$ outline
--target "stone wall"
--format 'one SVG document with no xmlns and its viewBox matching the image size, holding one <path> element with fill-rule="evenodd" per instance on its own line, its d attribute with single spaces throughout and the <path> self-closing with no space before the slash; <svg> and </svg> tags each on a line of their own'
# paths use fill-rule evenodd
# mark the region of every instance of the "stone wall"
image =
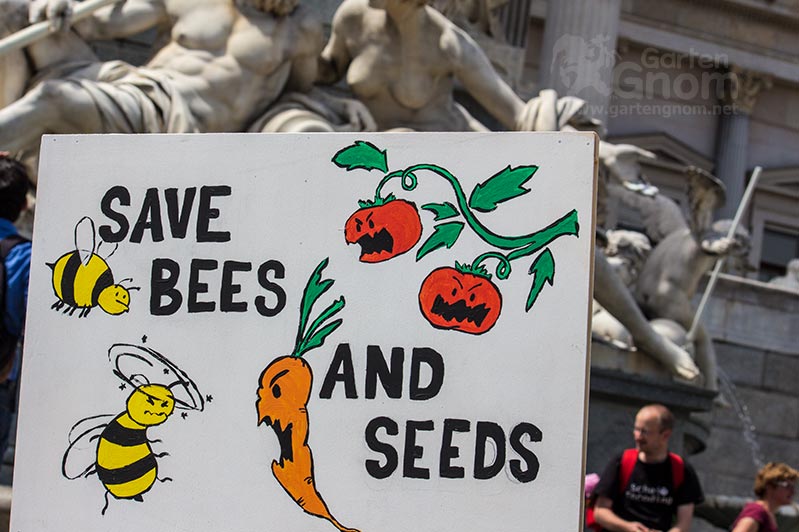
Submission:
<svg viewBox="0 0 799 532">
<path fill-rule="evenodd" d="M 706 451 L 690 458 L 698 472 L 706 493 L 752 497 L 752 484 L 757 468 L 753 454 L 760 454 L 765 461 L 781 461 L 799 467 L 799 293 L 775 288 L 760 282 L 725 276 L 720 280 L 707 312 L 706 321 L 714 337 L 720 366 L 732 382 L 738 399 L 746 408 L 754 426 L 755 448 L 745 439 L 743 423 L 733 408 L 714 408 L 707 418 L 709 432 Z M 697 531 L 716 530 L 701 522 L 697 527 Z"/>
</svg>

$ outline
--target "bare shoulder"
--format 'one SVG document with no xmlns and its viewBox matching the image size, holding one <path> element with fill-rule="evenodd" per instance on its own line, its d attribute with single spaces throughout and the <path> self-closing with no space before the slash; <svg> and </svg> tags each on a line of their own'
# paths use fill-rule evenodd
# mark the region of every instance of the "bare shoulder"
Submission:
<svg viewBox="0 0 799 532">
<path fill-rule="evenodd" d="M 332 23 L 334 28 L 342 25 L 347 26 L 360 22 L 371 8 L 368 0 L 344 0 L 337 9 L 334 15 Z"/>
<path fill-rule="evenodd" d="M 448 19 L 442 13 L 429 6 L 425 7 L 428 16 L 428 20 L 432 31 L 436 32 L 439 36 L 439 45 L 442 51 L 452 60 L 458 62 L 468 61 L 475 53 L 481 53 L 479 46 L 467 33 Z"/>
</svg>

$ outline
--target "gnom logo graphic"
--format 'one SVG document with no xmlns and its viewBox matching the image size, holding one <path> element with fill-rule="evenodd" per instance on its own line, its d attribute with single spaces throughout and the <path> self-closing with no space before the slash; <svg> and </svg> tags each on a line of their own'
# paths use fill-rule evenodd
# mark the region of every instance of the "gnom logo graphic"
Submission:
<svg viewBox="0 0 799 532">
<path fill-rule="evenodd" d="M 556 42 L 553 51 L 553 61 L 551 67 L 551 79 L 557 79 L 563 86 L 567 88 L 570 94 L 578 97 L 588 89 L 594 90 L 603 96 L 610 96 L 614 90 L 612 84 L 603 82 L 602 79 L 612 79 L 612 76 L 602 75 L 603 70 L 610 71 L 613 67 L 618 56 L 617 52 L 609 46 L 611 39 L 609 35 L 599 35 L 588 41 L 579 35 L 562 35 Z"/>
</svg>

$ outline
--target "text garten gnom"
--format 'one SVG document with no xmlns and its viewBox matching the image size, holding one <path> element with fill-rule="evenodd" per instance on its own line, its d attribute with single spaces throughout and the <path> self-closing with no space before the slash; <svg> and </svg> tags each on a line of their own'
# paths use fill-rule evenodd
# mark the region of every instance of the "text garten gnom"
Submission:
<svg viewBox="0 0 799 532">
<path fill-rule="evenodd" d="M 532 447 L 543 440 L 542 431 L 533 423 L 521 422 L 512 427 L 504 427 L 492 421 L 452 418 L 399 421 L 387 416 L 377 416 L 368 422 L 364 430 L 365 445 L 374 453 L 364 463 L 367 473 L 376 480 L 396 476 L 424 480 L 436 475 L 441 478 L 486 480 L 494 478 L 507 467 L 509 474 L 520 483 L 532 482 L 537 477 L 540 465 Z M 286 291 L 274 280 L 285 279 L 285 266 L 276 259 L 266 259 L 256 267 L 249 261 L 192 258 L 188 265 L 168 257 L 152 258 L 150 289 L 150 314 L 158 316 L 172 315 L 184 308 L 189 313 L 214 312 L 247 312 L 252 307 L 263 316 L 276 316 L 286 306 Z M 142 198 L 134 198 L 125 186 L 113 186 L 103 195 L 99 209 L 108 220 L 99 226 L 98 234 L 106 242 L 140 244 L 146 239 L 157 244 L 168 238 L 180 240 L 192 237 L 198 243 L 226 243 L 232 239 L 229 231 L 220 230 L 220 206 L 225 198 L 233 195 L 230 185 L 215 185 L 189 188 L 148 188 Z M 407 400 L 426 401 L 435 399 L 445 382 L 445 358 L 430 347 L 413 347 L 408 365 L 403 347 L 393 347 L 388 362 L 379 346 L 369 345 L 366 351 L 366 367 L 362 400 L 376 399 L 378 381 L 387 398 L 402 399 L 407 381 Z M 320 390 L 319 399 L 331 399 L 338 386 L 346 399 L 359 399 L 350 344 L 342 343 L 336 348 Z M 240 276 L 253 273 L 263 291 L 248 301 L 242 296 Z M 422 433 L 436 433 L 437 448 L 428 448 L 420 444 Z M 218 294 L 212 294 L 209 283 L 213 281 L 219 286 Z M 437 461 L 437 468 L 426 467 L 432 460 Z M 429 382 L 421 383 L 423 373 L 429 376 Z M 404 379 L 407 364 L 411 376 Z M 190 228 L 193 211 L 195 224 Z"/>
<path fill-rule="evenodd" d="M 189 264 L 182 264 L 167 256 L 152 259 L 150 286 L 150 313 L 157 316 L 172 315 L 184 308 L 190 313 L 211 312 L 247 312 L 252 307 L 242 295 L 241 277 L 253 271 L 263 292 L 250 299 L 253 306 L 263 316 L 276 316 L 286 305 L 286 292 L 275 280 L 285 278 L 285 267 L 279 260 L 267 259 L 255 267 L 251 261 L 223 260 L 193 257 Z M 225 243 L 231 240 L 231 232 L 211 229 L 212 222 L 219 226 L 220 210 L 217 205 L 232 193 L 230 185 L 216 185 L 184 188 L 147 189 L 142 198 L 132 198 L 130 191 L 124 186 L 111 187 L 103 196 L 99 207 L 110 223 L 99 225 L 98 234 L 105 242 L 114 243 L 125 241 L 136 244 L 141 243 L 146 237 L 155 244 L 169 238 L 180 240 L 193 237 L 197 243 Z M 191 215 L 196 210 L 193 235 L 189 235 Z M 218 294 L 211 293 L 212 282 L 219 287 Z"/>
</svg>

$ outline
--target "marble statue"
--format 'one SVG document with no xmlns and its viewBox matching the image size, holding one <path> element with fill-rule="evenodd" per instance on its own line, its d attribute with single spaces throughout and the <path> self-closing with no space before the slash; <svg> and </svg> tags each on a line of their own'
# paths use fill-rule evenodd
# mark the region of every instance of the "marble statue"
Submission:
<svg viewBox="0 0 799 532">
<path fill-rule="evenodd" d="M 582 110 L 584 102 L 575 98 L 561 98 L 551 103 L 538 98 L 526 105 L 494 70 L 484 53 L 469 35 L 439 12 L 420 0 L 344 0 L 333 18 L 331 36 L 321 55 L 319 81 L 324 84 L 333 84 L 344 78 L 355 99 L 366 105 L 379 131 L 487 131 L 485 127 L 455 101 L 454 89 L 457 84 L 470 95 L 505 128 L 511 130 L 541 130 L 534 121 L 555 120 L 550 129 L 560 129 L 568 123 L 588 122 Z"/>
<path fill-rule="evenodd" d="M 799 257 L 789 261 L 786 267 L 786 274 L 783 276 L 778 276 L 773 278 L 769 281 L 769 285 L 776 286 L 781 288 L 799 292 Z"/>
<path fill-rule="evenodd" d="M 103 63 L 95 78 L 67 77 L 44 80 L 18 100 L 0 110 L 0 149 L 14 152 L 33 146 L 44 132 L 63 133 L 104 132 L 129 133 L 242 131 L 249 122 L 288 88 L 304 91 L 310 89 L 316 76 L 316 62 L 322 43 L 322 26 L 307 8 L 297 5 L 297 0 L 217 0 L 128 0 L 101 10 L 93 16 L 75 23 L 74 28 L 86 40 L 131 35 L 169 22 L 171 29 L 170 40 L 161 47 L 145 67 L 138 68 L 119 61 Z"/>
<path fill-rule="evenodd" d="M 701 279 L 714 265 L 716 260 L 729 255 L 744 254 L 748 249 L 748 235 L 739 231 L 731 238 L 726 237 L 731 221 L 725 220 L 713 222 L 713 211 L 724 202 L 724 186 L 717 178 L 702 170 L 690 166 L 687 170 L 688 192 L 690 217 L 687 221 L 674 202 L 661 195 L 655 200 L 638 195 L 625 198 L 629 202 L 633 201 L 647 226 L 647 233 L 656 244 L 644 264 L 635 284 L 635 298 L 647 317 L 672 320 L 687 331 L 691 327 L 695 313 L 692 301 Z M 703 374 L 705 387 L 718 391 L 716 360 L 712 340 L 701 322 L 696 329 L 694 348 L 696 362 Z"/>
<path fill-rule="evenodd" d="M 73 31 L 58 31 L 24 49 L 14 51 L 0 56 L 0 108 L 5 107 L 22 96 L 28 88 L 45 78 L 71 74 L 98 60 L 87 44 Z M 39 0 L 0 0 L 0 37 L 6 37 L 26 27 L 31 22 L 42 20 L 48 16 L 46 2 Z M 59 17 L 53 16 L 54 25 L 60 24 Z"/>
</svg>

